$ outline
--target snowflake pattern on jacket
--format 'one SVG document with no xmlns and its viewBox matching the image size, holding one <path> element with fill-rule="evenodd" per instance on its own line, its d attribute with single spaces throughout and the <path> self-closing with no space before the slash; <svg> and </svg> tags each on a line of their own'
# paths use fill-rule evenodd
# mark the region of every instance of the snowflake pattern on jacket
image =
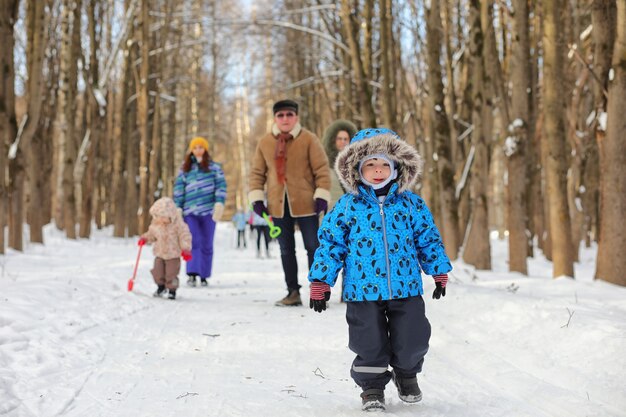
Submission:
<svg viewBox="0 0 626 417">
<path fill-rule="evenodd" d="M 190 171 L 186 173 L 181 171 L 175 181 L 173 193 L 173 198 L 176 206 L 182 209 L 185 216 L 190 215 L 201 216 L 212 215 L 215 203 L 220 203 L 224 204 L 227 191 L 225 177 L 221 165 L 215 162 L 210 162 L 208 172 L 202 171 L 194 158 Z"/>
<path fill-rule="evenodd" d="M 404 298 L 423 294 L 421 271 L 429 275 L 448 273 L 452 268 L 444 249 L 440 234 L 429 210 L 422 198 L 408 189 L 420 179 L 422 161 L 417 151 L 388 129 L 367 129 L 356 134 L 349 146 L 340 153 L 335 164 L 335 168 L 343 184 L 349 192 L 339 199 L 332 210 L 325 216 L 318 232 L 319 245 L 309 275 L 309 280 L 325 282 L 334 287 L 340 269 L 344 269 L 343 296 L 344 301 L 371 301 Z M 366 155 L 385 154 L 397 164 L 398 177 L 384 201 L 380 202 L 373 189 L 360 183 L 358 164 Z"/>
</svg>

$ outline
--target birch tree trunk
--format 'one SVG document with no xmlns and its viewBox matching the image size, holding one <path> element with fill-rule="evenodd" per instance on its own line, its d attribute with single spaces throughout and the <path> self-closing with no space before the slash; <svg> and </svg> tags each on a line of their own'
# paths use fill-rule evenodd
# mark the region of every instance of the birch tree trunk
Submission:
<svg viewBox="0 0 626 417">
<path fill-rule="evenodd" d="M 513 61 L 511 67 L 512 100 L 512 117 L 513 121 L 508 128 L 508 136 L 505 145 L 505 154 L 507 158 L 508 181 L 507 210 L 509 261 L 509 270 L 527 275 L 527 251 L 528 245 L 527 222 L 527 185 L 526 166 L 527 162 L 526 151 L 528 139 L 528 127 L 531 121 L 530 115 L 531 107 L 531 89 L 530 46 L 528 28 L 529 19 L 527 0 L 515 0 L 514 6 Z"/>
<path fill-rule="evenodd" d="M 566 129 L 564 117 L 565 108 L 563 100 L 564 59 L 563 52 L 565 48 L 560 31 L 564 5 L 562 0 L 545 0 L 544 5 L 544 35 L 543 39 L 544 55 L 544 79 L 543 84 L 545 141 L 547 145 L 546 165 L 547 185 L 547 195 L 549 206 L 549 223 L 552 245 L 553 271 L 553 277 L 574 277 L 573 260 L 573 248 L 569 210 L 567 198 L 567 157 L 565 133 Z"/>
<path fill-rule="evenodd" d="M 472 94 L 473 100 L 472 122 L 473 126 L 472 137 L 472 144 L 475 154 L 471 173 L 470 184 L 471 216 L 463 249 L 463 260 L 479 269 L 491 269 L 491 263 L 488 218 L 487 188 L 488 180 L 488 151 L 483 124 L 484 79 L 483 50 L 483 33 L 481 28 L 480 9 L 480 0 L 470 0 L 470 52 L 472 63 Z"/>
<path fill-rule="evenodd" d="M 606 138 L 600 143 L 600 167 L 602 180 L 600 187 L 600 237 L 596 273 L 596 278 L 626 287 L 626 257 L 623 252 L 626 247 L 626 223 L 623 218 L 626 211 L 626 175 L 624 175 L 624 166 L 626 166 L 626 125 L 626 92 L 626 2 L 617 0 L 617 28 L 612 61 L 612 77 L 609 78 L 607 115 L 607 125 Z"/>
<path fill-rule="evenodd" d="M 437 166 L 439 200 L 441 204 L 442 236 L 446 252 L 450 259 L 457 259 L 460 242 L 460 235 L 458 227 L 458 210 L 455 192 L 454 166 L 450 146 L 450 132 L 446 110 L 444 91 L 440 61 L 441 41 L 442 26 L 440 17 L 439 2 L 431 2 L 431 9 L 426 9 L 428 80 L 429 95 L 433 105 L 430 109 L 430 135 L 434 143 L 437 158 L 436 162 Z"/>
<path fill-rule="evenodd" d="M 139 35 L 140 43 L 140 63 L 138 73 L 136 71 L 137 111 L 137 127 L 139 131 L 139 206 L 137 214 L 138 218 L 138 229 L 139 233 L 145 233 L 149 224 L 149 203 L 148 199 L 149 173 L 148 169 L 149 161 L 149 117 L 148 113 L 149 109 L 149 81 L 148 79 L 150 66 L 149 59 L 150 34 L 149 31 L 149 0 L 142 0 L 140 11 Z"/>
<path fill-rule="evenodd" d="M 19 0 L 5 0 L 0 7 L 0 42 L 3 46 L 0 50 L 0 68 L 2 68 L 0 75 L 0 195 L 0 254 L 5 254 L 5 225 L 7 221 L 8 195 L 9 191 L 6 186 L 6 167 L 8 163 L 7 155 L 10 144 L 15 140 L 17 133 L 17 126 L 15 110 L 14 84 L 15 80 L 14 65 L 14 25 L 17 19 Z"/>
</svg>

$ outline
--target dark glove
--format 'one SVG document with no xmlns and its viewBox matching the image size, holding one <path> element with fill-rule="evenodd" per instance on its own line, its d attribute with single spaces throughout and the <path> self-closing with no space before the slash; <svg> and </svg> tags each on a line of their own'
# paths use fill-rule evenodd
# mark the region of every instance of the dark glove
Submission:
<svg viewBox="0 0 626 417">
<path fill-rule="evenodd" d="M 192 255 L 190 251 L 183 250 L 181 253 L 181 257 L 186 261 L 190 261 L 192 259 Z"/>
<path fill-rule="evenodd" d="M 263 214 L 269 214 L 267 209 L 265 205 L 262 201 L 257 201 L 253 203 L 253 211 L 258 215 L 263 218 Z"/>
<path fill-rule="evenodd" d="M 328 209 L 328 202 L 325 200 L 321 198 L 316 198 L 315 201 L 315 213 L 318 215 L 323 212 L 325 214 L 327 213 Z"/>
<path fill-rule="evenodd" d="M 145 238 L 141 237 L 138 241 L 138 246 L 144 246 L 146 244 L 147 240 Z"/>
<path fill-rule="evenodd" d="M 326 302 L 330 300 L 331 291 L 330 286 L 326 283 L 316 281 L 311 283 L 310 292 L 310 308 L 317 312 L 321 313 L 322 311 L 326 310 Z"/>
<path fill-rule="evenodd" d="M 446 293 L 446 286 L 448 279 L 448 275 L 446 274 L 441 274 L 439 275 L 434 275 L 433 277 L 435 281 L 436 287 L 433 293 L 433 299 L 438 299 L 441 297 L 445 297 Z"/>
</svg>

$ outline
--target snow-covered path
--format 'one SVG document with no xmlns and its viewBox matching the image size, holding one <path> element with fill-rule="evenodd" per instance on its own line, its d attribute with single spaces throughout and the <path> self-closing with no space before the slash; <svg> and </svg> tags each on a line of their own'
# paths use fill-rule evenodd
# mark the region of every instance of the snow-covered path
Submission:
<svg viewBox="0 0 626 417">
<path fill-rule="evenodd" d="M 32 245 L 22 254 L 12 252 L 0 257 L 2 292 L 0 299 L 0 416 L 136 416 L 361 416 L 359 390 L 348 375 L 353 355 L 348 349 L 344 307 L 333 294 L 330 310 L 320 315 L 307 308 L 277 308 L 272 303 L 285 294 L 277 245 L 273 245 L 273 259 L 256 259 L 254 249 L 238 250 L 232 247 L 235 233 L 228 224 L 219 224 L 214 275 L 209 288 L 181 287 L 177 301 L 152 298 L 154 286 L 148 273 L 153 259 L 149 250 L 142 257 L 134 292 L 129 294 L 125 288 L 136 254 L 135 239 L 110 239 L 110 230 L 100 231 L 89 241 L 68 242 L 52 229 L 47 229 L 46 246 Z M 387 388 L 388 416 L 396 416 L 505 417 L 626 416 L 626 289 L 592 281 L 594 251 L 584 251 L 576 281 L 549 279 L 550 269 L 546 260 L 533 260 L 530 266 L 531 278 L 505 273 L 505 243 L 494 241 L 494 272 L 476 271 L 458 262 L 446 299 L 435 301 L 427 298 L 427 313 L 433 328 L 431 346 L 420 381 L 425 400 L 411 407 L 400 402 L 391 383 Z M 299 246 L 300 266 L 305 265 L 305 253 Z M 426 292 L 433 292 L 431 278 L 426 277 Z M 305 272 L 301 270 L 301 284 L 305 284 Z"/>
</svg>

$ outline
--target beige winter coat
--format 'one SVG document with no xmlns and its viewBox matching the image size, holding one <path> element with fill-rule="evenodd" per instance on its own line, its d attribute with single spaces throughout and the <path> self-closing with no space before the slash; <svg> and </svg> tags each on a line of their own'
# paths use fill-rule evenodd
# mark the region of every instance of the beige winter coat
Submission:
<svg viewBox="0 0 626 417">
<path fill-rule="evenodd" d="M 153 252 L 155 256 L 166 260 L 178 258 L 181 254 L 181 251 L 191 251 L 191 246 L 192 238 L 188 227 L 181 217 L 173 200 L 168 197 L 163 197 L 155 202 L 150 209 L 150 213 L 153 218 L 148 230 L 142 237 L 146 239 L 147 243 L 154 243 Z M 155 217 L 164 217 L 169 219 L 170 223 L 163 225 L 155 223 Z"/>
<path fill-rule="evenodd" d="M 267 198 L 269 214 L 280 219 L 284 216 L 284 199 L 288 198 L 290 212 L 292 217 L 310 216 L 315 214 L 314 206 L 316 198 L 322 198 L 328 202 L 330 198 L 330 169 L 327 157 L 320 141 L 314 134 L 297 124 L 291 133 L 294 138 L 286 143 L 286 179 L 285 184 L 279 184 L 274 159 L 277 136 L 279 132 L 274 124 L 272 131 L 261 138 L 257 145 L 249 177 L 249 203 L 266 200 L 264 188 L 267 187 Z"/>
</svg>

